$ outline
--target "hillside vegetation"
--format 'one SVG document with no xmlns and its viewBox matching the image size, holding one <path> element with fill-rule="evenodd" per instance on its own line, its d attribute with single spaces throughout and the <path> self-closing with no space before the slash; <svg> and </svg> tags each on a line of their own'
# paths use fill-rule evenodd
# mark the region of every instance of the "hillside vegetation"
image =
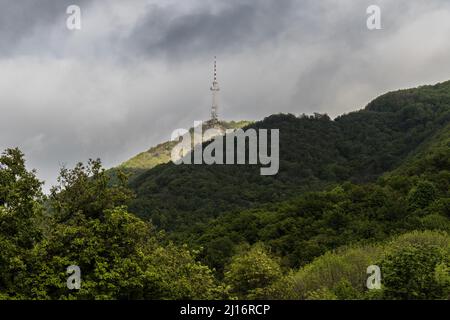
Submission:
<svg viewBox="0 0 450 320">
<path fill-rule="evenodd" d="M 171 152 L 173 148 L 179 142 L 175 141 L 166 141 L 155 146 L 146 151 L 141 153 L 122 163 L 117 168 L 113 168 L 107 171 L 115 180 L 119 169 L 123 173 L 127 174 L 130 182 L 132 181 L 142 173 L 159 165 L 171 162 Z M 248 121 L 237 121 L 239 122 L 231 121 L 221 121 L 218 123 L 213 125 L 209 122 L 205 122 L 202 129 L 205 130 L 212 128 L 216 128 L 224 131 L 228 129 L 236 129 L 244 127 L 252 123 Z M 193 133 L 193 128 L 190 128 L 191 138 Z"/>
<path fill-rule="evenodd" d="M 332 120 L 327 115 L 299 116 L 279 114 L 245 126 L 280 130 L 280 170 L 277 176 L 260 176 L 259 166 L 243 165 L 176 165 L 163 163 L 171 144 L 162 144 L 124 164 L 121 168 L 133 174 L 129 183 L 120 167 L 106 172 L 99 159 L 61 169 L 57 184 L 48 196 L 43 195 L 36 172 L 26 169 L 24 154 L 15 148 L 5 150 L 0 157 L 0 299 L 394 299 L 450 299 L 450 82 L 440 84 L 388 93 L 372 101 L 365 109 L 344 115 Z M 372 264 L 381 269 L 381 288 L 370 290 L 366 287 L 367 268 Z M 67 266 L 79 266 L 82 280 L 80 289 L 70 290 L 67 286 Z"/>
<path fill-rule="evenodd" d="M 436 86 L 428 86 L 389 93 L 374 100 L 365 109 L 344 115 L 332 120 L 327 115 L 299 116 L 279 114 L 268 117 L 247 127 L 251 128 L 280 129 L 280 168 L 277 176 L 259 176 L 259 166 L 251 165 L 188 165 L 176 166 L 170 163 L 158 166 L 139 175 L 130 185 L 137 195 L 130 208 L 141 217 L 152 220 L 155 225 L 169 231 L 179 231 L 201 224 L 226 212 L 251 208 L 266 203 L 276 203 L 298 195 L 305 191 L 318 190 L 347 181 L 360 184 L 374 181 L 383 174 L 398 167 L 422 148 L 450 122 L 450 81 Z"/>
</svg>

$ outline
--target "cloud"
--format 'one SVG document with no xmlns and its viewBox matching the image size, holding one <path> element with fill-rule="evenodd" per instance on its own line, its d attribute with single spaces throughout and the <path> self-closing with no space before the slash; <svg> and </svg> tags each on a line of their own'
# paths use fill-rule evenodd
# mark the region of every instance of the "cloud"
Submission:
<svg viewBox="0 0 450 320">
<path fill-rule="evenodd" d="M 204 57 L 213 55 L 218 52 L 222 54 L 230 54 L 239 52 L 248 47 L 255 47 L 272 40 L 283 31 L 291 19 L 291 15 L 295 8 L 293 1 L 289 0 L 275 2 L 267 0 L 255 1 L 251 0 L 229 1 L 223 1 L 211 2 L 190 12 L 179 14 L 172 6 L 164 8 L 155 7 L 146 13 L 132 31 L 128 39 L 134 48 L 141 54 L 153 56 L 161 54 L 172 59 L 181 59 L 195 55 Z"/>
<path fill-rule="evenodd" d="M 212 75 L 212 56 L 218 55 L 220 91 L 220 116 L 226 119 L 260 119 L 273 113 L 284 112 L 300 113 L 326 112 L 333 116 L 361 108 L 373 98 L 390 90 L 450 79 L 449 43 L 447 39 L 450 29 L 450 2 L 434 0 L 424 2 L 376 0 L 367 1 L 305 0 L 154 0 L 106 1 L 78 0 L 2 1 L 0 15 L 0 149 L 12 146 L 20 146 L 27 155 L 30 167 L 38 168 L 40 177 L 53 184 L 60 164 L 72 165 L 91 157 L 101 157 L 107 166 L 115 165 L 161 141 L 169 139 L 172 130 L 193 125 L 193 121 L 208 118 L 210 101 L 209 87 Z M 78 4 L 82 10 L 82 31 L 69 31 L 66 27 L 66 9 L 69 4 Z M 382 8 L 382 30 L 370 31 L 366 28 L 366 8 L 373 3 Z"/>
</svg>

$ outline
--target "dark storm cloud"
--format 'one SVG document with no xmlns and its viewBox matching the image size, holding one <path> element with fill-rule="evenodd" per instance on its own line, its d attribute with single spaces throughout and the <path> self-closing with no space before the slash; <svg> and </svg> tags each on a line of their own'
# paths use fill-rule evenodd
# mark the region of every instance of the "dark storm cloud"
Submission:
<svg viewBox="0 0 450 320">
<path fill-rule="evenodd" d="M 256 1 L 242 0 L 238 1 L 234 0 L 230 1 L 221 0 L 214 3 L 205 2 L 206 5 L 195 12 L 189 12 L 182 14 L 177 13 L 172 7 L 166 8 L 152 7 L 132 31 L 128 41 L 140 54 L 149 55 L 161 54 L 173 58 L 189 57 L 193 55 L 210 55 L 219 52 L 226 54 L 239 51 L 248 46 L 257 46 L 262 43 L 273 39 L 285 29 L 286 24 L 290 23 L 295 8 L 294 1 L 289 0 L 279 1 L 272 1 L 264 0 Z"/>
<path fill-rule="evenodd" d="M 137 6 L 144 1 L 130 0 L 131 5 L 136 4 L 136 9 L 141 11 L 138 19 L 135 24 L 111 29 L 109 33 L 102 34 L 97 43 L 83 42 L 89 54 L 106 55 L 116 54 L 115 58 L 129 58 L 130 54 L 148 57 L 165 57 L 174 58 L 210 55 L 215 52 L 234 52 L 250 46 L 256 46 L 266 41 L 270 41 L 280 34 L 291 21 L 296 5 L 294 0 L 275 1 L 271 0 L 227 0 L 207 1 L 191 10 L 177 10 L 177 4 L 164 5 L 164 1 L 150 3 L 144 6 Z M 67 37 L 65 22 L 67 18 L 66 9 L 71 4 L 80 5 L 83 18 L 97 13 L 98 19 L 114 19 L 114 14 L 108 7 L 108 2 L 85 0 L 42 0 L 4 1 L 0 14 L 0 56 L 24 54 L 49 55 L 59 56 L 62 54 L 86 57 L 81 50 L 64 51 L 66 44 L 63 39 L 56 46 L 52 38 L 64 32 Z M 83 26 L 83 32 L 78 36 L 88 38 L 90 34 L 96 32 L 97 25 L 89 20 Z M 96 52 L 89 51 L 93 46 Z"/>
</svg>

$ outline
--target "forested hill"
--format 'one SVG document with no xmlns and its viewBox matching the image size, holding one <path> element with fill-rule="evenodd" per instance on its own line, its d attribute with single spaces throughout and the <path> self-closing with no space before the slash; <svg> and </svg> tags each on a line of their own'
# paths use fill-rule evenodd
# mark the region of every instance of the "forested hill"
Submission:
<svg viewBox="0 0 450 320">
<path fill-rule="evenodd" d="M 130 209 L 141 217 L 151 218 L 155 225 L 166 230 L 180 230 L 190 228 L 197 223 L 202 224 L 228 211 L 235 211 L 255 207 L 265 203 L 276 203 L 300 194 L 306 191 L 317 190 L 346 181 L 357 183 L 371 182 L 384 173 L 401 166 L 405 160 L 410 159 L 437 135 L 450 122 L 450 81 L 432 86 L 427 86 L 388 93 L 369 103 L 367 107 L 361 110 L 340 116 L 332 121 L 327 115 L 297 116 L 289 114 L 272 115 L 259 122 L 250 125 L 249 128 L 280 129 L 280 170 L 276 176 L 260 176 L 259 166 L 239 165 L 183 165 L 163 164 L 142 173 L 129 184 L 137 195 Z"/>
<path fill-rule="evenodd" d="M 119 168 L 123 173 L 127 174 L 130 182 L 132 181 L 142 173 L 158 165 L 170 162 L 171 152 L 172 148 L 179 142 L 173 141 L 166 141 L 155 146 L 146 151 L 140 153 L 124 162 L 115 168 L 108 170 L 109 175 L 115 180 Z M 216 127 L 222 130 L 242 128 L 251 123 L 248 121 L 221 121 L 214 125 L 208 122 L 203 123 L 203 130 L 205 130 Z M 190 127 L 191 137 L 194 129 Z"/>
<path fill-rule="evenodd" d="M 125 179 L 111 182 L 99 159 L 61 169 L 57 184 L 47 196 L 43 194 L 35 171 L 27 171 L 24 154 L 18 149 L 6 149 L 0 156 L 0 299 L 196 299 L 450 299 L 450 82 L 437 85 L 389 93 L 373 101 L 364 109 L 332 120 L 325 115 L 304 116 L 274 115 L 249 126 L 255 128 L 275 128 L 280 130 L 280 173 L 274 176 L 261 176 L 259 166 L 229 165 L 208 166 L 163 164 L 136 175 L 130 184 L 135 192 L 128 188 Z M 382 273 L 379 291 L 367 287 L 367 266 L 377 265 Z M 67 266 L 79 266 L 82 278 L 80 290 L 69 290 Z M 157 226 L 136 217 L 135 213 L 152 220 Z"/>
<path fill-rule="evenodd" d="M 356 184 L 345 182 L 331 189 L 300 194 L 282 202 L 265 204 L 258 207 L 237 212 L 229 212 L 203 224 L 199 224 L 186 232 L 176 234 L 177 238 L 204 248 L 204 261 L 220 271 L 242 243 L 264 243 L 278 256 L 283 257 L 283 263 L 291 267 L 304 265 L 327 251 L 359 242 L 371 243 L 381 241 L 398 234 L 413 230 L 433 230 L 450 231 L 450 123 L 425 142 L 398 167 L 380 177 L 376 183 Z"/>
</svg>

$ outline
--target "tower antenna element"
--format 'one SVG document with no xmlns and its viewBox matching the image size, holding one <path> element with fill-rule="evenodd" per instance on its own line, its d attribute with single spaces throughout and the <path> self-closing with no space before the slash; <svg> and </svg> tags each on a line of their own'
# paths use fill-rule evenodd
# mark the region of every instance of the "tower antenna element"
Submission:
<svg viewBox="0 0 450 320">
<path fill-rule="evenodd" d="M 219 121 L 218 118 L 218 93 L 220 90 L 219 85 L 217 79 L 217 60 L 215 55 L 214 60 L 214 75 L 212 85 L 210 89 L 212 93 L 212 97 L 211 116 L 211 120 L 209 120 L 213 123 L 217 123 Z"/>
</svg>

